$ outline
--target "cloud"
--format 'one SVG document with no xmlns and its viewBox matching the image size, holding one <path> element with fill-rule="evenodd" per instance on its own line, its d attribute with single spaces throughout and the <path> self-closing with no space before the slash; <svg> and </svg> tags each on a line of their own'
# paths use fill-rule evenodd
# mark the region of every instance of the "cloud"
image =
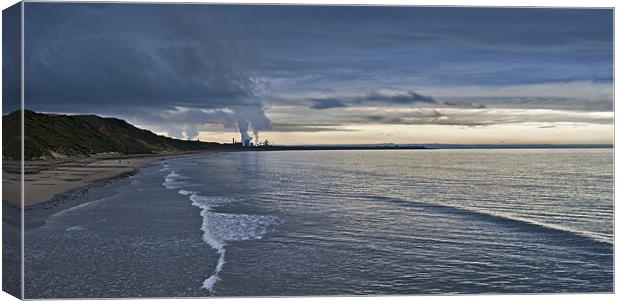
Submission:
<svg viewBox="0 0 620 301">
<path fill-rule="evenodd" d="M 443 104 L 447 106 L 456 107 L 467 108 L 471 108 L 482 109 L 487 107 L 483 104 L 477 104 L 469 102 L 464 102 L 448 101 L 444 101 Z"/>
<path fill-rule="evenodd" d="M 343 128 L 342 124 L 311 124 L 307 125 L 305 124 L 283 123 L 274 123 L 271 131 L 282 132 L 330 132 L 339 131 L 337 132 L 346 131 L 354 131 L 354 130 Z"/>
<path fill-rule="evenodd" d="M 20 45 L 21 37 L 21 32 L 20 28 L 21 20 L 21 4 L 17 3 L 3 11 L 2 26 L 3 30 L 2 43 L 2 49 L 3 56 L 2 65 L 2 91 L 3 113 L 9 113 L 21 107 L 21 66 L 20 57 L 21 49 Z"/>
<path fill-rule="evenodd" d="M 613 110 L 612 10 L 445 8 L 202 5 L 162 5 L 28 3 L 26 21 L 26 107 L 41 111 L 73 113 L 93 113 L 124 118 L 178 135 L 193 135 L 206 125 L 217 124 L 227 129 L 238 129 L 247 137 L 271 129 L 309 131 L 342 129 L 344 124 L 437 124 L 472 126 L 539 121 L 610 123 L 610 118 L 585 114 Z M 548 112 L 549 118 L 535 112 Z M 581 111 L 576 116 L 568 111 Z"/>
<path fill-rule="evenodd" d="M 270 128 L 270 122 L 266 116 L 262 96 L 261 82 L 252 75 L 255 50 L 228 37 L 224 28 L 215 25 L 201 14 L 196 13 L 195 6 L 150 6 L 140 7 L 120 4 L 98 5 L 80 4 L 58 5 L 34 4 L 28 8 L 26 44 L 33 45 L 25 59 L 28 101 L 26 107 L 46 111 L 77 112 L 92 112 L 122 116 L 127 112 L 147 108 L 155 114 L 166 115 L 172 107 L 186 108 L 178 114 L 189 115 L 204 109 L 228 109 L 234 111 L 226 121 L 228 127 L 231 119 L 235 120 L 236 127 L 245 135 L 252 130 L 256 136 L 258 131 Z M 196 126 L 182 126 L 163 120 L 172 135 L 179 137 L 179 132 L 197 134 Z M 210 121 L 211 116 L 200 113 L 202 121 L 187 117 L 198 124 Z"/>
<path fill-rule="evenodd" d="M 420 94 L 414 91 L 390 91 L 374 90 L 369 93 L 365 95 L 356 98 L 353 100 L 357 103 L 374 102 L 378 102 L 396 104 L 403 104 L 426 103 L 436 103 L 435 99 L 430 96 Z"/>
<path fill-rule="evenodd" d="M 237 120 L 238 128 L 243 138 L 241 139 L 250 138 L 248 132 L 250 128 L 253 133 L 253 137 L 254 141 L 259 141 L 259 132 L 261 131 L 270 130 L 272 126 L 271 121 L 265 114 L 264 109 L 262 105 L 246 105 L 242 106 L 231 106 L 231 108 L 234 112 L 234 115 Z"/>
<path fill-rule="evenodd" d="M 421 88 L 425 93 L 397 87 L 375 89 L 363 94 L 353 93 L 346 94 L 330 91 L 317 94 L 311 92 L 312 97 L 305 96 L 315 102 L 311 108 L 328 107 L 339 107 L 346 106 L 350 108 L 357 107 L 372 106 L 381 104 L 398 108 L 414 105 L 437 108 L 443 107 L 469 109 L 484 109 L 488 108 L 501 109 L 534 109 L 567 110 L 602 112 L 608 112 L 613 110 L 613 88 L 609 83 L 590 81 L 581 81 L 579 82 L 556 82 L 519 85 L 487 85 L 465 86 L 426 86 Z M 301 101 L 292 99 L 286 103 L 292 105 Z M 304 98 L 303 94 L 299 97 Z"/>
<path fill-rule="evenodd" d="M 347 105 L 345 104 L 340 100 L 332 98 L 326 98 L 324 99 L 312 99 L 310 100 L 314 103 L 310 106 L 310 108 L 319 110 L 335 108 L 340 108 L 347 107 Z"/>
<path fill-rule="evenodd" d="M 418 103 L 435 104 L 436 100 L 430 96 L 420 94 L 414 91 L 409 90 L 405 91 L 399 90 L 373 90 L 368 93 L 361 95 L 356 95 L 340 96 L 336 95 L 329 97 L 310 99 L 311 103 L 310 108 L 315 109 L 327 109 L 348 107 L 348 104 L 356 104 L 381 103 L 392 105 L 409 105 Z"/>
<path fill-rule="evenodd" d="M 572 110 L 591 111 L 613 111 L 613 85 L 607 82 L 589 81 L 575 81 L 573 82 L 549 82 L 529 84 L 499 85 L 492 85 L 428 86 L 422 87 L 427 93 L 431 93 L 434 97 L 443 101 L 444 105 L 458 107 L 473 107 L 482 105 L 494 108 L 518 108 Z"/>
<path fill-rule="evenodd" d="M 139 109 L 130 116 L 125 116 L 129 121 L 149 129 L 159 132 L 166 132 L 170 136 L 181 138 L 196 137 L 203 126 L 209 124 L 217 124 L 233 130 L 237 129 L 237 124 L 238 120 L 235 116 L 236 112 L 229 109 L 201 109 L 182 107 L 175 107 L 170 109 L 156 110 L 152 110 L 144 108 Z"/>
<path fill-rule="evenodd" d="M 417 108 L 413 110 L 393 110 L 385 111 L 380 115 L 371 115 L 364 118 L 367 122 L 382 124 L 417 125 L 427 124 L 459 126 L 483 126 L 512 124 L 535 123 L 543 123 L 548 124 L 564 122 L 599 124 L 613 124 L 613 112 L 585 112 L 539 109 L 535 110 L 527 109 L 466 109 L 458 108 L 441 109 Z"/>
<path fill-rule="evenodd" d="M 430 107 L 416 107 L 370 106 L 352 106 L 344 110 L 328 110 L 321 112 L 320 117 L 312 118 L 315 123 L 328 124 L 333 127 L 345 127 L 353 125 L 434 125 L 457 126 L 482 126 L 535 123 L 547 125 L 553 125 L 557 123 L 575 123 L 608 125 L 613 124 L 613 112 L 603 112 L 564 110 L 541 109 L 505 108 L 484 108 L 442 107 L 438 106 Z M 305 121 L 301 122 L 297 116 L 306 116 L 312 114 L 313 109 L 300 107 L 273 107 L 270 111 L 270 116 L 277 116 L 279 122 L 303 126 Z"/>
</svg>

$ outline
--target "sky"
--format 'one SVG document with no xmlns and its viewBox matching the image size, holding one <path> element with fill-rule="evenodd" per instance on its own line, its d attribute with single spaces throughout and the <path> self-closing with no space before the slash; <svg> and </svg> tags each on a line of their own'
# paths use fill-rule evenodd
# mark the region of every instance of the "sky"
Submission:
<svg viewBox="0 0 620 301">
<path fill-rule="evenodd" d="M 25 3 L 25 107 L 36 111 L 75 114 L 93 114 L 122 118 L 139 127 L 173 137 L 228 142 L 243 135 L 280 144 L 409 143 L 613 143 L 613 12 L 608 9 L 549 9 L 413 7 L 273 6 L 131 4 Z"/>
</svg>

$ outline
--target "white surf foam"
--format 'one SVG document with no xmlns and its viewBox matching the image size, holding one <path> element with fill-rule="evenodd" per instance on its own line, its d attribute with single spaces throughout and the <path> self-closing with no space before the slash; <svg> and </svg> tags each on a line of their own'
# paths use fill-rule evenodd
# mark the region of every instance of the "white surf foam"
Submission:
<svg viewBox="0 0 620 301">
<path fill-rule="evenodd" d="M 87 229 L 84 226 L 80 225 L 75 225 L 77 226 L 73 226 L 66 229 L 66 231 L 83 231 Z"/>
<path fill-rule="evenodd" d="M 203 223 L 201 229 L 203 232 L 203 240 L 215 250 L 219 254 L 218 262 L 213 275 L 207 278 L 203 283 L 203 288 L 213 292 L 214 286 L 219 279 L 219 275 L 225 263 L 225 247 L 227 241 L 232 241 L 254 239 L 261 239 L 268 230 L 269 226 L 280 224 L 282 220 L 276 217 L 270 216 L 239 214 L 224 213 L 209 211 L 214 207 L 220 206 L 237 200 L 231 198 L 214 196 L 203 196 L 193 192 L 184 190 L 178 192 L 189 196 L 194 206 L 201 208 L 201 215 L 203 218 Z"/>
<path fill-rule="evenodd" d="M 270 226 L 280 224 L 284 221 L 276 217 L 256 215 L 223 213 L 210 211 L 212 208 L 237 201 L 233 198 L 216 196 L 206 196 L 200 195 L 195 191 L 186 189 L 189 187 L 201 186 L 190 181 L 191 178 L 179 174 L 173 170 L 165 176 L 162 185 L 169 189 L 178 189 L 179 194 L 189 197 L 193 205 L 200 208 L 203 221 L 201 228 L 203 232 L 202 239 L 218 253 L 219 257 L 214 273 L 203 282 L 203 287 L 211 292 L 219 279 L 219 275 L 225 263 L 225 247 L 227 241 L 233 241 L 253 239 L 261 239 L 268 230 Z"/>
<path fill-rule="evenodd" d="M 196 192 L 192 191 L 182 189 L 178 191 L 179 194 L 184 195 L 190 195 L 195 193 Z"/>
<path fill-rule="evenodd" d="M 190 178 L 192 177 L 187 177 L 176 173 L 174 170 L 164 177 L 164 182 L 161 184 L 165 187 L 169 189 L 177 189 L 191 187 L 196 187 L 201 186 L 200 184 L 192 183 L 191 184 L 188 180 L 192 179 Z"/>
<path fill-rule="evenodd" d="M 164 182 L 161 184 L 165 187 L 169 189 L 177 189 L 183 187 L 186 183 L 180 180 L 184 179 L 186 178 L 178 174 L 174 171 L 174 170 L 164 177 Z"/>
</svg>

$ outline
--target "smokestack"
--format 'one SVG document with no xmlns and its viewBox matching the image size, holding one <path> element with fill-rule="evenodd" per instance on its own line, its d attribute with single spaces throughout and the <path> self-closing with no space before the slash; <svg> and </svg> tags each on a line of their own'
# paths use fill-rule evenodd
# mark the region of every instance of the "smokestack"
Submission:
<svg viewBox="0 0 620 301">
<path fill-rule="evenodd" d="M 241 141 L 243 146 L 249 146 L 249 145 L 251 138 L 248 134 L 248 132 L 249 122 L 246 120 L 239 120 L 238 123 L 239 129 L 241 136 Z"/>
<path fill-rule="evenodd" d="M 245 146 L 252 146 L 252 141 L 258 142 L 258 135 L 260 130 L 267 130 L 271 128 L 271 122 L 265 115 L 264 110 L 262 106 L 238 106 L 231 108 L 234 110 L 238 125 L 239 132 L 241 136 L 241 143 Z M 249 134 L 250 129 L 253 134 L 253 136 Z"/>
<path fill-rule="evenodd" d="M 251 142 L 252 138 L 250 137 L 245 137 L 247 138 L 243 138 L 243 142 L 242 140 L 243 146 L 247 147 L 251 146 Z"/>
</svg>

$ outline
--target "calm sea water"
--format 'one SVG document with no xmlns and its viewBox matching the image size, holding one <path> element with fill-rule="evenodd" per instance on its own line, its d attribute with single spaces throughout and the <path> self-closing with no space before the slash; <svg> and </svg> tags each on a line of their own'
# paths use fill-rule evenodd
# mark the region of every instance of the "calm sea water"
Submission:
<svg viewBox="0 0 620 301">
<path fill-rule="evenodd" d="M 215 296 L 377 294 L 605 292 L 613 291 L 613 149 L 543 150 L 321 151 L 222 153 L 163 161 L 140 171 L 137 175 L 91 192 L 88 202 L 62 210 L 47 219 L 47 223 L 26 233 L 26 297 Z"/>
</svg>

